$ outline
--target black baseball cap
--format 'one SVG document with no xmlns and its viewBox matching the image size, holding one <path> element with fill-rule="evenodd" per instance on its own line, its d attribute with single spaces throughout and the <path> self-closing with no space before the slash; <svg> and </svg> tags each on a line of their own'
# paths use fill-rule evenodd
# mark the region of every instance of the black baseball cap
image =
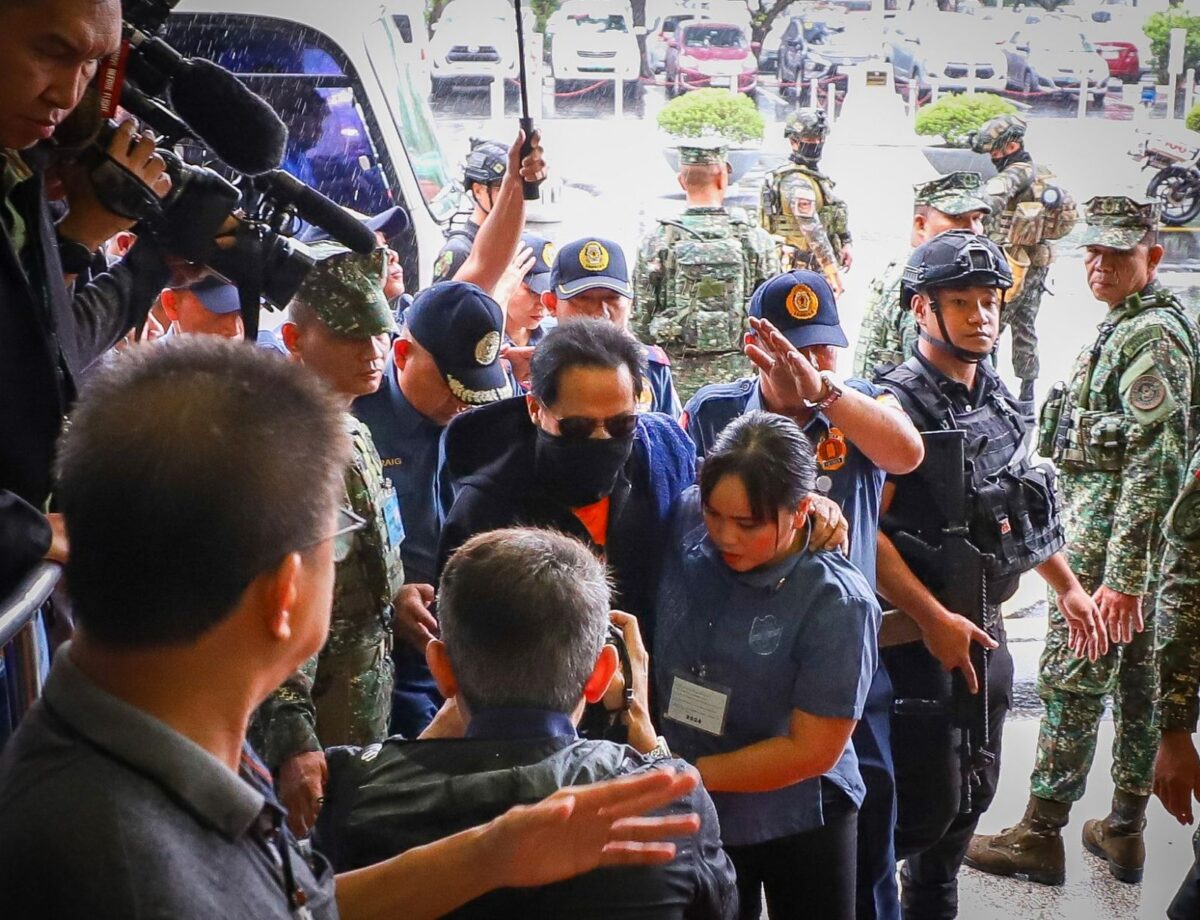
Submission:
<svg viewBox="0 0 1200 920">
<path fill-rule="evenodd" d="M 586 237 L 567 244 L 560 248 L 554 260 L 549 281 L 551 287 L 559 298 L 568 299 L 586 291 L 601 288 L 611 290 L 625 297 L 634 297 L 624 252 L 618 244 L 610 240 L 594 237 Z"/>
<path fill-rule="evenodd" d="M 535 259 L 534 264 L 526 274 L 523 281 L 534 293 L 541 294 L 550 289 L 550 282 L 552 267 L 557 250 L 554 244 L 549 240 L 536 234 L 524 233 L 521 238 L 520 246 L 530 248 Z"/>
<path fill-rule="evenodd" d="M 435 284 L 419 293 L 405 312 L 406 327 L 413 339 L 430 353 L 454 396 L 468 405 L 483 405 L 497 401 L 511 395 L 508 379 L 499 358 L 504 322 L 503 312 L 495 300 L 475 284 L 458 281 L 443 281 Z"/>
<path fill-rule="evenodd" d="M 804 270 L 798 270 L 776 276 L 760 286 L 753 295 L 748 311 L 749 316 L 768 320 L 797 348 L 819 345 L 847 347 L 848 340 L 840 325 L 835 296 L 827 280 L 820 273 Z"/>
</svg>

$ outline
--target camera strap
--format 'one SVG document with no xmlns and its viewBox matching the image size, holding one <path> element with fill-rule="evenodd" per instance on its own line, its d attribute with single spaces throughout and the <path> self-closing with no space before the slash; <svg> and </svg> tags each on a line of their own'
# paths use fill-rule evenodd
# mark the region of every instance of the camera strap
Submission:
<svg viewBox="0 0 1200 920">
<path fill-rule="evenodd" d="M 151 188 L 131 171 L 104 154 L 89 173 L 95 194 L 103 207 L 112 213 L 130 220 L 156 222 L 163 218 L 160 201 Z"/>
</svg>

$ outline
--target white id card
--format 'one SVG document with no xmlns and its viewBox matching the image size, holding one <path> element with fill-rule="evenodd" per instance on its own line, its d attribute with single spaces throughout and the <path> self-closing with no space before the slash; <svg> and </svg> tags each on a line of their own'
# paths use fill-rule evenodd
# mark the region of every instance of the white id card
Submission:
<svg viewBox="0 0 1200 920">
<path fill-rule="evenodd" d="M 677 673 L 673 677 L 669 701 L 665 714 L 667 718 L 716 736 L 722 736 L 729 703 L 731 690 L 712 684 L 705 684 L 690 676 Z"/>
</svg>

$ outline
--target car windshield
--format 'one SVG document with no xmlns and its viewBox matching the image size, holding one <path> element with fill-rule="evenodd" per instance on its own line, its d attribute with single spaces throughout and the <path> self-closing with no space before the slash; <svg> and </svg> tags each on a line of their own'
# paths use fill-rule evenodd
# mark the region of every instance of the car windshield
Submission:
<svg viewBox="0 0 1200 920">
<path fill-rule="evenodd" d="M 694 19 L 696 17 L 689 15 L 684 16 L 670 16 L 665 18 L 662 25 L 661 32 L 665 34 L 673 34 L 681 23 Z"/>
<path fill-rule="evenodd" d="M 568 17 L 581 29 L 592 32 L 627 32 L 628 28 L 624 16 L 619 14 L 615 14 L 604 16 L 594 16 L 587 14 Z"/>
<path fill-rule="evenodd" d="M 738 49 L 746 47 L 745 38 L 740 29 L 727 26 L 691 26 L 685 30 L 684 44 L 688 47 L 705 47 Z"/>
<path fill-rule="evenodd" d="M 1069 28 L 1042 28 L 1024 35 L 1020 43 L 1029 45 L 1033 49 L 1040 51 L 1057 52 L 1091 52 L 1095 49 L 1079 31 Z"/>
</svg>

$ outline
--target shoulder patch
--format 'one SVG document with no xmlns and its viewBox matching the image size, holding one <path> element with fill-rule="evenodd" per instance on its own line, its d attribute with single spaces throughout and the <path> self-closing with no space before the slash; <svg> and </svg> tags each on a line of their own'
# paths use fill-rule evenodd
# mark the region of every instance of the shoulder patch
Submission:
<svg viewBox="0 0 1200 920">
<path fill-rule="evenodd" d="M 434 266 L 434 276 L 442 276 L 447 272 L 452 264 L 454 256 L 452 251 L 446 250 L 437 259 Z"/>
<path fill-rule="evenodd" d="M 1135 379 L 1130 386 L 1129 396 L 1131 405 L 1136 409 L 1143 411 L 1150 411 L 1159 407 L 1165 400 L 1167 396 L 1166 386 L 1159 376 L 1151 374 L 1143 374 Z"/>
</svg>

